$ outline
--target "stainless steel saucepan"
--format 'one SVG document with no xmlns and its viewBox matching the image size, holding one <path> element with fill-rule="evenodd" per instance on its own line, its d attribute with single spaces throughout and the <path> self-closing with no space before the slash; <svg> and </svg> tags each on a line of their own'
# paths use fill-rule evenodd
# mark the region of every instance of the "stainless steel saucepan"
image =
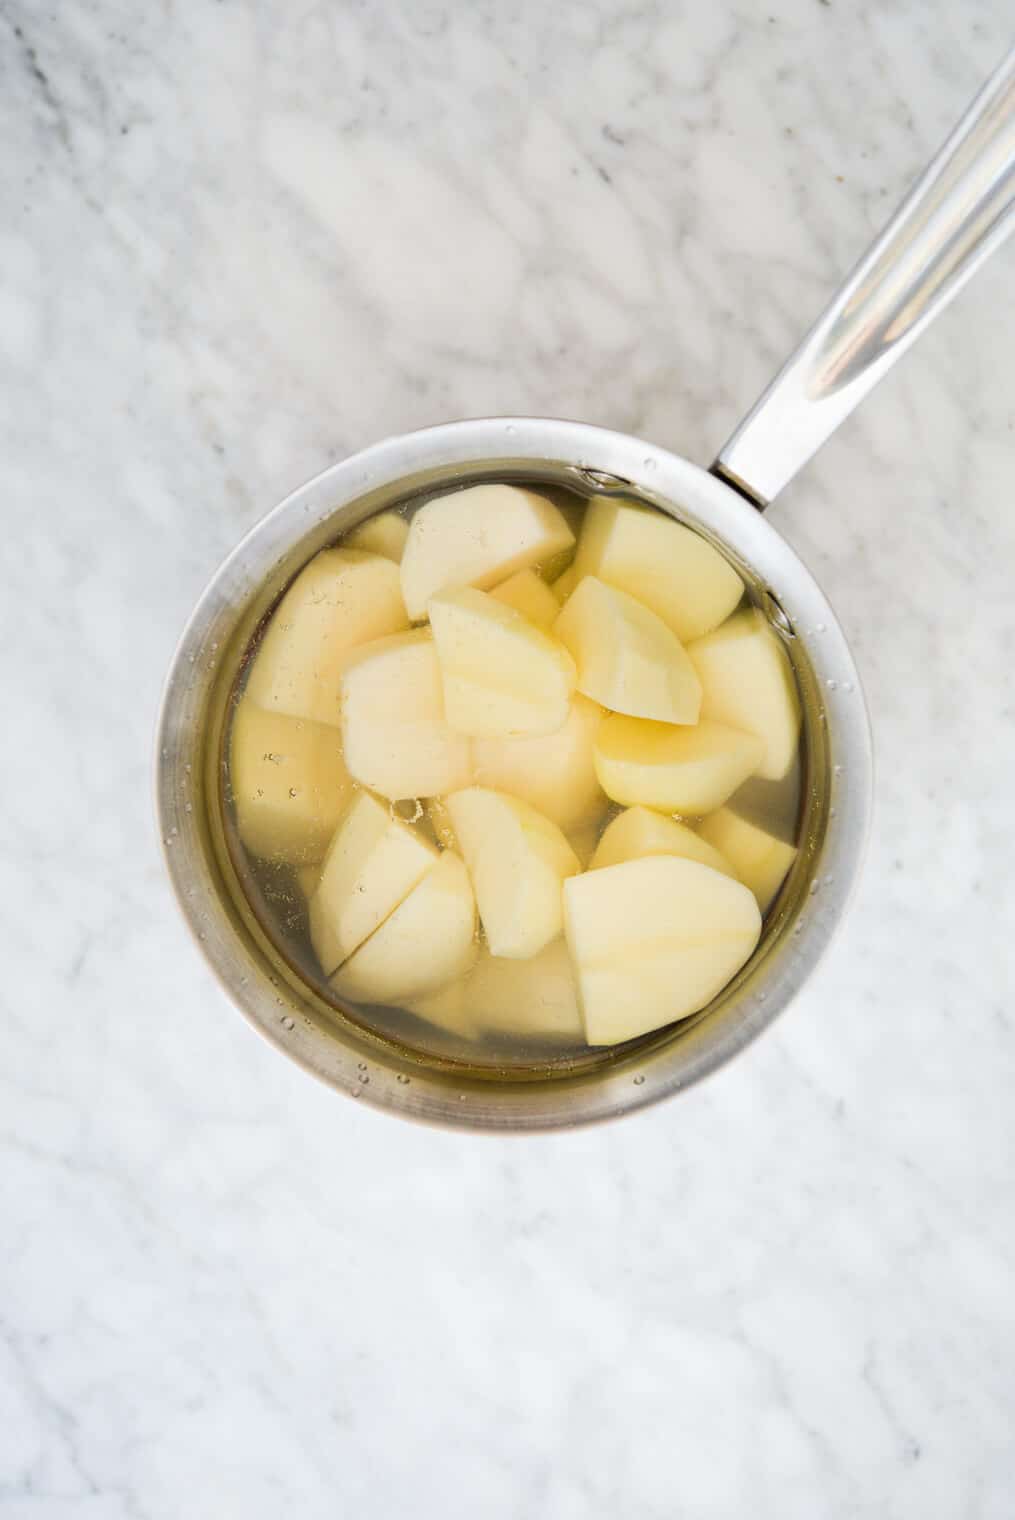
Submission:
<svg viewBox="0 0 1015 1520">
<path fill-rule="evenodd" d="M 186 920 L 220 983 L 247 1018 L 278 1048 L 335 1087 L 393 1113 L 465 1127 L 507 1130 L 546 1129 L 618 1115 L 685 1089 L 745 1047 L 797 993 L 825 950 L 844 912 L 859 871 L 871 805 L 872 777 L 868 722 L 855 664 L 835 615 L 811 575 L 762 512 L 1012 228 L 1015 171 L 1015 52 L 989 80 L 938 155 L 783 368 L 707 470 L 632 437 L 574 422 L 517 417 L 450 423 L 381 442 L 324 472 L 283 501 L 253 529 L 217 571 L 188 622 L 169 673 L 157 736 L 157 811 L 167 866 Z M 420 495 L 492 478 L 557 483 L 585 493 L 617 492 L 642 499 L 703 532 L 739 567 L 757 604 L 766 611 L 792 657 L 804 704 L 805 803 L 800 854 L 754 958 L 704 1014 L 574 1068 L 533 1069 L 511 1077 L 442 1061 L 385 1040 L 323 1002 L 287 966 L 266 938 L 239 887 L 224 840 L 220 781 L 221 741 L 229 692 L 241 652 L 284 585 L 312 554 L 373 512 Z"/>
</svg>

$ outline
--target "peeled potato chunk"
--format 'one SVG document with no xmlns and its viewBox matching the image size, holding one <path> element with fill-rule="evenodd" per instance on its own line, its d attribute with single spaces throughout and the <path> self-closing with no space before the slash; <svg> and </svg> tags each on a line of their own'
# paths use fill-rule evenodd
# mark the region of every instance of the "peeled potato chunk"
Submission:
<svg viewBox="0 0 1015 1520">
<path fill-rule="evenodd" d="M 329 980 L 337 993 L 352 1000 L 393 1003 L 435 992 L 470 969 L 477 952 L 475 937 L 475 901 L 469 875 L 460 857 L 445 851 L 405 899 Z"/>
<path fill-rule="evenodd" d="M 318 886 L 310 902 L 309 920 L 311 941 L 322 969 L 329 975 L 390 915 L 435 863 L 440 852 L 414 828 L 393 814 L 388 803 L 382 802 L 368 792 L 359 792 L 350 802 L 339 823 L 325 857 Z"/>
<path fill-rule="evenodd" d="M 591 575 L 630 594 L 665 621 L 682 643 L 708 632 L 728 617 L 743 593 L 743 580 L 726 560 L 707 540 L 656 510 L 620 500 L 599 498 L 588 503 L 574 565 L 577 580 Z"/>
<path fill-rule="evenodd" d="M 252 664 L 245 694 L 261 708 L 338 725 L 338 685 L 340 669 L 349 649 L 408 627 L 409 622 L 402 599 L 398 568 L 387 558 L 350 549 L 334 549 L 320 552 L 294 580 L 271 617 Z"/>
<path fill-rule="evenodd" d="M 525 960 L 506 959 L 492 955 L 483 948 L 466 985 L 465 996 L 481 1029 L 520 1039 L 570 1044 L 584 1040 L 584 1033 L 570 957 L 563 937 L 558 937 L 535 956 Z"/>
<path fill-rule="evenodd" d="M 778 780 L 786 774 L 796 758 L 801 719 L 799 699 L 789 660 L 778 638 L 760 611 L 751 608 L 737 614 L 720 628 L 691 644 L 687 651 L 700 678 L 703 691 L 702 716 L 758 735 L 765 750 L 757 774 L 766 780 Z"/>
<path fill-rule="evenodd" d="M 344 542 L 346 546 L 380 555 L 398 564 L 401 560 L 409 528 L 408 522 L 395 511 L 386 511 L 369 518 L 345 536 Z"/>
<path fill-rule="evenodd" d="M 405 1001 L 405 1009 L 436 1027 L 467 1040 L 477 1039 L 480 1032 L 467 995 L 471 975 L 467 973 L 435 991 Z"/>
<path fill-rule="evenodd" d="M 491 596 L 512 607 L 537 626 L 547 630 L 559 614 L 559 603 L 552 589 L 534 570 L 526 569 L 519 572 L 493 589 Z"/>
<path fill-rule="evenodd" d="M 737 874 L 717 848 L 708 843 L 692 829 L 672 818 L 644 807 L 636 806 L 627 809 L 612 820 L 604 832 L 591 860 L 590 869 L 599 869 L 651 855 L 672 855 L 697 861 L 727 875 Z"/>
<path fill-rule="evenodd" d="M 539 736 L 559 730 L 566 718 L 575 681 L 575 666 L 566 649 L 519 612 L 483 592 L 469 587 L 436 595 L 429 603 L 430 621 L 440 667 L 447 723 L 458 732 L 479 737 Z"/>
<path fill-rule="evenodd" d="M 750 734 L 705 720 L 692 727 L 671 726 L 613 714 L 604 719 L 598 731 L 594 753 L 597 775 L 608 796 L 626 805 L 642 805 L 663 812 L 697 816 L 719 808 L 757 768 L 764 750 L 760 740 Z"/>
<path fill-rule="evenodd" d="M 244 846 L 255 855 L 269 860 L 299 865 L 321 860 L 344 807 L 349 788 L 340 735 L 334 727 L 261 709 L 245 697 L 236 710 L 230 736 L 230 776 L 239 834 Z"/>
<path fill-rule="evenodd" d="M 392 800 L 443 794 L 468 785 L 472 779 L 472 756 L 469 738 L 453 731 L 445 720 L 443 691 L 435 646 L 428 630 L 420 629 L 378 640 L 353 653 L 346 661 L 339 681 L 343 743 L 349 773 L 363 785 Z"/>
<path fill-rule="evenodd" d="M 708 1005 L 749 958 L 760 937 L 761 917 L 753 894 L 739 882 L 696 861 L 669 856 L 650 856 L 571 877 L 563 886 L 565 932 L 576 975 L 587 1043 L 594 1046 L 617 1044 L 690 1015 Z"/>
<path fill-rule="evenodd" d="M 660 618 L 626 593 L 587 575 L 567 600 L 552 629 L 570 651 L 577 665 L 579 690 L 611 710 L 655 721 L 696 724 L 701 704 L 701 685 L 691 662 L 675 635 Z"/>
<path fill-rule="evenodd" d="M 402 590 L 409 616 L 414 620 L 425 618 L 430 597 L 445 589 L 467 586 L 489 589 L 518 571 L 545 560 L 572 546 L 575 537 L 560 511 L 545 498 L 529 490 L 505 484 L 486 484 L 439 496 L 423 505 L 411 520 L 401 564 Z"/>
<path fill-rule="evenodd" d="M 563 725 L 553 734 L 529 739 L 475 740 L 473 749 L 475 782 L 481 786 L 510 793 L 529 803 L 567 833 L 585 826 L 606 801 L 596 773 L 593 756 L 593 743 L 602 715 L 602 708 L 582 695 L 575 694 Z"/>
<path fill-rule="evenodd" d="M 778 891 L 797 854 L 796 847 L 778 838 L 727 808 L 722 808 L 703 820 L 698 831 L 701 838 L 723 854 L 730 862 L 738 878 L 754 893 L 761 911 L 765 912 Z"/>
<path fill-rule="evenodd" d="M 581 869 L 578 860 L 560 829 L 531 806 L 505 793 L 474 787 L 454 793 L 445 801 L 472 880 L 482 924 L 492 955 L 522 960 L 536 954 L 561 933 L 561 881 Z"/>
</svg>

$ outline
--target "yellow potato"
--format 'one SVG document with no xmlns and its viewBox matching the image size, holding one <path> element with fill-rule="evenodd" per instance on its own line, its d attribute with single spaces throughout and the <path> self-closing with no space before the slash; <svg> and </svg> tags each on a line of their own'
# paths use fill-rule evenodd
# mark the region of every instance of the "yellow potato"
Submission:
<svg viewBox="0 0 1015 1520">
<path fill-rule="evenodd" d="M 344 807 L 350 782 L 343 760 L 340 735 L 334 727 L 261 709 L 245 697 L 236 709 L 229 740 L 229 772 L 239 834 L 244 846 L 258 857 L 299 866 L 321 860 Z"/>
<path fill-rule="evenodd" d="M 524 960 L 497 958 L 483 948 L 464 988 L 464 999 L 479 1027 L 485 1030 L 519 1039 L 571 1044 L 584 1041 L 584 1031 L 578 1004 L 574 975 L 566 945 L 562 937 L 558 937 L 532 958 Z"/>
<path fill-rule="evenodd" d="M 567 832 L 585 827 L 607 803 L 595 771 L 592 748 L 602 715 L 601 707 L 576 693 L 563 726 L 554 734 L 530 739 L 476 740 L 473 747 L 475 784 L 509 793 L 529 803 Z"/>
<path fill-rule="evenodd" d="M 705 720 L 692 727 L 670 726 L 613 714 L 602 721 L 593 750 L 597 775 L 608 796 L 626 805 L 642 805 L 663 812 L 697 816 L 721 806 L 757 768 L 764 749 L 756 736 Z"/>
<path fill-rule="evenodd" d="M 492 954 L 518 960 L 533 956 L 561 933 L 561 881 L 581 868 L 561 829 L 526 803 L 505 793 L 474 787 L 447 796 L 446 805 L 473 882 L 481 921 Z"/>
<path fill-rule="evenodd" d="M 764 745 L 764 754 L 757 773 L 764 779 L 777 780 L 784 776 L 796 759 L 801 719 L 799 699 L 789 660 L 779 640 L 760 611 L 751 607 L 737 614 L 718 629 L 688 646 L 688 653 L 701 680 L 703 693 L 702 716 L 756 734 Z"/>
<path fill-rule="evenodd" d="M 575 681 L 574 661 L 560 643 L 513 608 L 474 588 L 464 588 L 435 595 L 429 602 L 430 623 L 440 665 L 446 720 L 455 731 L 477 737 L 541 736 L 558 730 L 566 720 Z"/>
<path fill-rule="evenodd" d="M 331 985 L 339 995 L 357 1001 L 396 1003 L 434 993 L 469 970 L 478 951 L 475 935 L 475 901 L 468 874 L 459 856 L 447 850 L 390 916 L 361 945 L 331 978 Z"/>
<path fill-rule="evenodd" d="M 578 690 L 613 711 L 662 722 L 696 724 L 701 703 L 701 686 L 691 662 L 675 635 L 660 618 L 626 593 L 587 575 L 568 599 L 553 626 L 553 632 L 571 652 L 578 669 Z"/>
<path fill-rule="evenodd" d="M 392 813 L 390 805 L 362 790 L 352 798 L 336 829 L 321 870 L 320 881 L 310 902 L 309 920 L 311 941 L 324 974 L 330 974 L 395 910 L 438 859 L 439 851 L 417 830 Z"/>
<path fill-rule="evenodd" d="M 352 776 L 363 785 L 392 800 L 438 795 L 469 785 L 472 773 L 471 741 L 451 729 L 445 720 L 443 693 L 435 647 L 429 630 L 420 629 L 378 640 L 351 654 L 340 676 L 341 721 L 346 763 Z"/>
<path fill-rule="evenodd" d="M 641 806 L 635 806 L 627 809 L 612 820 L 604 832 L 591 860 L 589 869 L 598 869 L 651 855 L 672 855 L 697 861 L 727 875 L 737 874 L 721 853 L 687 826 L 666 815 Z"/>
<path fill-rule="evenodd" d="M 439 496 L 423 505 L 412 518 L 401 564 L 402 590 L 409 616 L 414 620 L 425 618 L 430 597 L 445 589 L 470 586 L 488 590 L 516 572 L 545 560 L 573 545 L 574 536 L 561 512 L 548 500 L 534 492 L 506 484 L 486 484 Z"/>
<path fill-rule="evenodd" d="M 686 1017 L 708 1005 L 750 957 L 760 937 L 761 917 L 753 894 L 736 880 L 696 861 L 669 856 L 651 856 L 574 876 L 563 884 L 565 933 L 577 980 L 587 1043 L 596 1046 L 617 1044 Z"/>
<path fill-rule="evenodd" d="M 738 878 L 754 893 L 761 911 L 765 912 L 778 891 L 797 854 L 797 848 L 724 807 L 705 818 L 697 830 L 702 839 L 728 858 Z"/>
<path fill-rule="evenodd" d="M 447 1032 L 468 1040 L 478 1039 L 480 1031 L 468 1000 L 469 972 L 435 991 L 406 1001 L 404 1007 L 417 1017 Z"/>
<path fill-rule="evenodd" d="M 323 550 L 296 577 L 272 615 L 256 653 L 246 685 L 246 696 L 264 709 L 338 725 L 338 685 L 341 666 L 350 649 L 410 626 L 401 595 L 399 571 L 387 558 L 350 549 Z"/>
<path fill-rule="evenodd" d="M 553 590 L 534 570 L 526 569 L 517 573 L 496 587 L 490 594 L 498 600 L 513 608 L 539 627 L 547 630 L 559 614 L 559 604 Z"/>
<path fill-rule="evenodd" d="M 601 498 L 589 502 L 574 564 L 577 577 L 592 575 L 625 591 L 663 619 L 682 643 L 708 632 L 728 616 L 742 596 L 743 582 L 735 570 L 704 538 L 655 509 L 618 500 Z"/>
<path fill-rule="evenodd" d="M 397 564 L 401 561 L 408 532 L 408 522 L 395 511 L 385 511 L 367 519 L 344 537 L 345 546 L 381 555 Z"/>
</svg>

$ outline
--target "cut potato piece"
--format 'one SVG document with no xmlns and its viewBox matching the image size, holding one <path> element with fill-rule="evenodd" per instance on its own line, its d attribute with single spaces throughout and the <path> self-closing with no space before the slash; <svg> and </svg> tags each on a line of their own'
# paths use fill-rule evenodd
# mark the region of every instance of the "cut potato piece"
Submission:
<svg viewBox="0 0 1015 1520">
<path fill-rule="evenodd" d="M 691 644 L 687 651 L 701 680 L 703 692 L 702 716 L 756 734 L 764 745 L 764 755 L 757 772 L 763 779 L 778 780 L 787 773 L 796 758 L 801 720 L 799 699 L 789 659 L 774 631 L 757 608 L 749 608 L 737 614 L 718 629 Z"/>
<path fill-rule="evenodd" d="M 627 808 L 612 821 L 602 835 L 591 861 L 590 869 L 598 869 L 651 855 L 672 855 L 697 861 L 727 875 L 737 874 L 718 849 L 708 843 L 690 828 L 670 817 L 641 806 Z"/>
<path fill-rule="evenodd" d="M 561 512 L 549 501 L 532 491 L 505 484 L 485 484 L 440 496 L 424 504 L 411 520 L 401 564 L 402 590 L 409 616 L 416 621 L 425 617 L 430 599 L 441 590 L 469 586 L 485 589 L 495 586 L 519 570 L 548 559 L 573 545 L 574 536 Z"/>
<path fill-rule="evenodd" d="M 438 990 L 406 1001 L 404 1005 L 407 1011 L 437 1027 L 467 1040 L 476 1040 L 480 1032 L 468 998 L 470 975 L 467 973 Z"/>
<path fill-rule="evenodd" d="M 345 546 L 381 555 L 399 565 L 401 560 L 409 528 L 408 522 L 395 511 L 386 511 L 367 519 L 345 536 Z"/>
<path fill-rule="evenodd" d="M 751 734 L 704 720 L 694 727 L 671 726 L 613 714 L 601 722 L 594 749 L 596 772 L 607 795 L 626 805 L 642 805 L 663 812 L 697 816 L 721 806 L 758 766 L 763 752 L 761 741 Z"/>
<path fill-rule="evenodd" d="M 324 860 L 319 884 L 311 900 L 309 916 L 311 940 L 320 965 L 328 976 L 393 912 L 439 858 L 439 851 L 417 830 L 393 814 L 388 802 L 382 802 L 368 792 L 359 792 L 351 801 L 339 823 Z"/>
<path fill-rule="evenodd" d="M 482 1029 L 522 1040 L 537 1040 L 569 1045 L 583 1041 L 584 1033 L 570 957 L 563 937 L 558 937 L 532 958 L 519 960 L 496 957 L 483 948 L 466 985 L 465 996 L 475 1019 Z"/>
<path fill-rule="evenodd" d="M 340 678 L 341 719 L 346 761 L 350 774 L 361 784 L 392 800 L 439 795 L 469 785 L 473 758 L 469 739 L 451 729 L 445 720 L 443 694 L 436 651 L 429 630 L 416 630 L 378 640 L 348 657 Z"/>
<path fill-rule="evenodd" d="M 564 571 L 559 577 L 553 580 L 550 587 L 558 603 L 564 604 L 576 588 L 577 582 L 576 564 L 572 564 L 569 568 Z"/>
<path fill-rule="evenodd" d="M 665 621 L 682 643 L 708 632 L 722 622 L 736 606 L 743 592 L 743 581 L 723 556 L 704 538 L 655 509 L 613 499 L 595 499 L 588 505 L 574 564 L 577 579 L 590 574 L 627 592 Z"/>
<path fill-rule="evenodd" d="M 481 920 L 492 955 L 521 960 L 536 954 L 561 933 L 561 881 L 580 870 L 579 861 L 559 828 L 528 804 L 506 793 L 475 787 L 447 796 L 446 804 L 474 885 Z"/>
<path fill-rule="evenodd" d="M 430 622 L 440 666 L 446 720 L 455 731 L 478 737 L 541 736 L 558 730 L 566 720 L 575 682 L 575 666 L 566 649 L 517 610 L 474 588 L 464 588 L 435 595 L 429 603 Z"/>
<path fill-rule="evenodd" d="M 491 596 L 513 608 L 538 627 L 548 629 L 559 613 L 559 603 L 552 589 L 534 570 L 528 569 L 519 572 L 492 590 Z"/>
<path fill-rule="evenodd" d="M 261 709 L 245 697 L 236 710 L 230 735 L 230 778 L 240 839 L 250 852 L 267 860 L 299 865 L 321 860 L 342 812 L 349 789 L 349 777 L 343 761 L 341 737 L 334 727 Z"/>
<path fill-rule="evenodd" d="M 755 895 L 761 911 L 765 912 L 778 891 L 797 854 L 796 847 L 778 838 L 727 808 L 722 808 L 703 820 L 699 828 L 701 838 L 723 854 L 730 861 L 737 876 Z"/>
<path fill-rule="evenodd" d="M 262 708 L 333 724 L 339 723 L 338 688 L 340 669 L 349 649 L 410 626 L 402 598 L 398 568 L 382 556 L 337 548 L 320 552 L 294 580 L 273 614 L 256 653 L 246 685 L 246 696 Z"/>
<path fill-rule="evenodd" d="M 662 722 L 696 724 L 701 704 L 701 685 L 690 660 L 674 634 L 661 619 L 625 592 L 587 575 L 568 599 L 553 626 L 553 632 L 568 647 L 577 665 L 579 690 L 613 711 Z"/>
<path fill-rule="evenodd" d="M 320 879 L 321 871 L 321 863 L 315 863 L 296 867 L 295 874 L 297 884 L 304 897 L 308 902 L 315 892 Z"/>
<path fill-rule="evenodd" d="M 594 768 L 593 745 L 603 709 L 580 694 L 575 696 L 563 726 L 554 734 L 532 739 L 476 740 L 473 748 L 476 784 L 487 788 L 507 792 L 524 800 L 567 832 L 583 827 L 606 802 Z"/>
<path fill-rule="evenodd" d="M 445 801 L 441 798 L 430 798 L 426 805 L 427 816 L 435 837 L 441 848 L 454 850 L 461 853 Z"/>
<path fill-rule="evenodd" d="M 575 876 L 563 885 L 565 932 L 576 974 L 587 1042 L 595 1046 L 617 1044 L 695 1013 L 711 1001 L 751 956 L 761 934 L 761 917 L 753 894 L 737 881 L 698 862 L 669 856 L 651 856 Z"/>
<path fill-rule="evenodd" d="M 404 900 L 331 978 L 331 985 L 339 995 L 354 1000 L 393 1003 L 437 991 L 469 970 L 478 952 L 475 936 L 475 901 L 468 873 L 459 856 L 445 851 Z"/>
</svg>

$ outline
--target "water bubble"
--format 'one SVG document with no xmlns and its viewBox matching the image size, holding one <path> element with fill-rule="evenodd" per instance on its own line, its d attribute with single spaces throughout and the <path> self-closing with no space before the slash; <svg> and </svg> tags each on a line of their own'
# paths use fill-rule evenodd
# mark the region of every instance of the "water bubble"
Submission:
<svg viewBox="0 0 1015 1520">
<path fill-rule="evenodd" d="M 170 835 L 164 837 L 164 844 L 168 846 L 172 845 L 174 841 L 172 836 Z"/>
<path fill-rule="evenodd" d="M 361 1096 L 362 1091 L 361 1087 L 357 1086 L 351 1089 L 351 1097 L 357 1098 Z"/>
<path fill-rule="evenodd" d="M 767 992 L 759 992 L 757 995 L 757 1001 L 760 1003 L 764 1003 L 767 999 Z"/>
<path fill-rule="evenodd" d="M 834 806 L 830 806 L 828 811 L 829 819 L 836 817 L 836 809 Z"/>
<path fill-rule="evenodd" d="M 801 918 L 794 924 L 792 932 L 796 936 L 802 933 L 806 923 L 805 919 Z"/>
<path fill-rule="evenodd" d="M 291 1031 L 294 1027 L 295 1020 L 290 1016 L 287 1016 L 282 1019 L 282 1025 L 286 1030 Z"/>
<path fill-rule="evenodd" d="M 191 814 L 193 810 L 193 805 L 188 801 L 185 805 L 185 811 L 187 814 Z"/>
<path fill-rule="evenodd" d="M 275 1001 L 278 1006 L 284 1006 L 284 999 L 281 997 L 277 997 Z"/>
<path fill-rule="evenodd" d="M 364 1061 L 358 1062 L 358 1071 L 364 1072 L 368 1070 L 368 1064 Z"/>
<path fill-rule="evenodd" d="M 210 660 L 208 664 L 209 671 L 215 669 L 216 664 L 215 660 Z"/>
<path fill-rule="evenodd" d="M 821 634 L 826 631 L 826 625 L 823 623 L 818 623 L 815 628 L 815 633 Z"/>
<path fill-rule="evenodd" d="M 836 680 L 832 679 L 828 679 L 826 682 L 826 686 L 829 690 L 834 691 L 836 690 L 838 684 Z"/>
<path fill-rule="evenodd" d="M 643 465 L 646 470 L 653 471 L 657 468 L 657 460 L 652 456 L 646 456 L 643 460 Z"/>
<path fill-rule="evenodd" d="M 169 751 L 167 747 L 162 747 L 161 754 L 163 759 L 167 759 L 169 755 Z"/>
<path fill-rule="evenodd" d="M 297 790 L 294 786 L 288 789 L 288 794 L 291 799 L 295 799 L 297 795 Z"/>
<path fill-rule="evenodd" d="M 505 427 L 505 433 L 511 435 L 515 434 L 518 431 L 514 424 L 507 424 Z"/>
<path fill-rule="evenodd" d="M 216 652 L 219 646 L 217 641 L 211 643 L 211 648 L 212 652 Z"/>
<path fill-rule="evenodd" d="M 206 935 L 204 931 L 200 931 L 197 936 L 200 943 L 206 941 Z"/>
<path fill-rule="evenodd" d="M 186 763 L 184 769 L 186 774 L 191 774 L 192 768 L 191 763 Z"/>
<path fill-rule="evenodd" d="M 389 809 L 392 818 L 408 823 L 417 823 L 424 815 L 424 807 L 419 798 L 410 798 L 391 803 Z"/>
<path fill-rule="evenodd" d="M 188 663 L 192 665 L 195 663 L 195 658 L 196 658 L 195 654 L 191 653 L 188 657 Z"/>
<path fill-rule="evenodd" d="M 409 1076 L 403 1073 L 399 1073 L 397 1077 L 398 1084 L 407 1085 L 411 1082 Z"/>
<path fill-rule="evenodd" d="M 809 890 L 809 894 L 813 896 L 817 893 L 820 887 L 820 882 L 816 879 L 810 883 Z"/>
<path fill-rule="evenodd" d="M 854 686 L 852 682 L 845 682 L 843 685 L 843 690 L 848 693 L 850 693 L 854 690 Z"/>
<path fill-rule="evenodd" d="M 843 768 L 841 764 L 837 764 L 833 766 L 833 772 L 837 777 L 843 773 Z"/>
<path fill-rule="evenodd" d="M 644 1075 L 639 1074 L 633 1078 L 634 1085 L 643 1085 L 645 1080 Z"/>
<path fill-rule="evenodd" d="M 458 1096 L 458 1102 L 465 1102 L 467 1094 L 461 1092 Z"/>
<path fill-rule="evenodd" d="M 824 877 L 824 886 L 832 886 L 834 882 L 833 876 L 829 874 Z"/>
</svg>

